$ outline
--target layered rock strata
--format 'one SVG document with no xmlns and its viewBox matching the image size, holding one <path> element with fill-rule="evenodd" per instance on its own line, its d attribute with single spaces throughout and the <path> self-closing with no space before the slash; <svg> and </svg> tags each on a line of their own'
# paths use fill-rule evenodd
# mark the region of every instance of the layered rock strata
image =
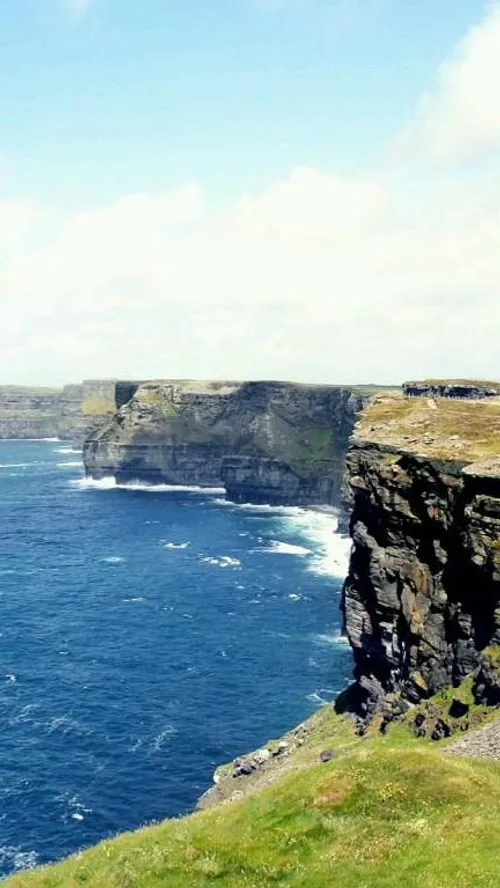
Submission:
<svg viewBox="0 0 500 888">
<path fill-rule="evenodd" d="M 353 498 L 351 529 L 354 546 L 343 598 L 345 626 L 354 653 L 357 703 L 368 712 L 377 702 L 395 693 L 415 702 L 448 685 L 455 685 L 478 666 L 482 649 L 500 642 L 500 457 L 500 402 L 420 403 L 403 398 L 379 401 L 368 408 L 356 430 L 347 462 Z"/>
<path fill-rule="evenodd" d="M 68 385 L 61 389 L 14 386 L 0 386 L 0 439 L 8 439 L 47 438 L 56 437 L 80 444 L 114 409 L 115 384 L 113 380 L 87 380 L 77 385 Z"/>
<path fill-rule="evenodd" d="M 276 382 L 246 382 L 155 381 L 144 383 L 119 383 L 116 389 L 117 413 L 85 441 L 84 458 L 87 474 L 95 478 L 114 476 L 120 481 L 140 480 L 145 482 L 209 486 L 225 486 L 231 499 L 256 503 L 339 504 L 346 450 L 356 415 L 368 399 L 368 393 L 345 387 L 304 385 Z"/>
</svg>

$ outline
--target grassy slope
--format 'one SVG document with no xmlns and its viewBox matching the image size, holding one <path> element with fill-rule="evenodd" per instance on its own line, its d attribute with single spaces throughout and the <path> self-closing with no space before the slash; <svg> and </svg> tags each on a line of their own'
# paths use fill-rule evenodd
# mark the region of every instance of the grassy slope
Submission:
<svg viewBox="0 0 500 888">
<path fill-rule="evenodd" d="M 343 888 L 494 888 L 498 885 L 500 846 L 500 765 L 442 755 L 443 745 L 414 739 L 404 724 L 395 725 L 385 738 L 375 732 L 361 739 L 354 736 L 351 724 L 328 709 L 318 715 L 306 750 L 300 750 L 296 768 L 265 788 L 238 801 L 111 840 L 53 867 L 19 875 L 5 882 L 8 888 L 70 888 L 85 885 L 97 888 L 270 888 L 274 886 L 321 888 L 335 884 Z M 327 765 L 318 764 L 318 752 L 328 740 L 337 757 Z"/>
</svg>

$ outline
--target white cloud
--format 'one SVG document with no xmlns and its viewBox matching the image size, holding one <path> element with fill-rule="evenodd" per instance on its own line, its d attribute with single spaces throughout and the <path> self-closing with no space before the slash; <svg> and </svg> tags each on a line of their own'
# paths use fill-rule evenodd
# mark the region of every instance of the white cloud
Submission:
<svg viewBox="0 0 500 888">
<path fill-rule="evenodd" d="M 450 170 L 407 164 L 405 175 L 388 170 L 342 177 L 301 166 L 256 194 L 240 196 L 222 212 L 212 212 L 201 187 L 191 183 L 165 194 L 129 195 L 93 211 L 63 216 L 29 201 L 0 202 L 0 248 L 5 259 L 0 267 L 0 380 L 54 382 L 88 376 L 273 377 L 320 381 L 394 381 L 420 375 L 500 376 L 497 354 L 500 331 L 500 177 L 450 175 Z M 479 154 L 495 144 L 485 112 L 471 135 L 465 123 L 470 117 L 482 57 L 494 64 L 489 42 L 499 26 L 499 12 L 493 12 L 465 40 L 455 58 L 441 71 L 439 91 L 418 110 L 419 147 L 435 158 L 454 160 Z"/>
<path fill-rule="evenodd" d="M 473 160 L 500 149 L 500 105 L 497 86 L 500 82 L 500 8 L 495 4 L 483 21 L 472 28 L 458 46 L 454 56 L 440 67 L 435 88 L 424 96 L 417 110 L 415 118 L 403 141 L 405 151 L 412 146 L 414 151 L 439 163 L 445 163 Z"/>
<path fill-rule="evenodd" d="M 395 382 L 402 376 L 428 373 L 500 375 L 495 367 L 500 320 L 497 306 L 500 275 L 500 187 L 480 201 L 476 189 L 428 183 L 425 199 L 420 192 L 418 207 L 402 181 L 357 179 L 343 180 L 301 167 L 257 196 L 240 198 L 223 216 L 203 208 L 201 191 L 192 184 L 166 195 L 132 195 L 102 209 L 65 218 L 55 236 L 36 248 L 22 242 L 12 243 L 10 257 L 0 278 L 0 377 L 11 378 L 13 372 L 50 381 L 86 375 L 280 377 L 330 381 L 375 379 Z"/>
</svg>

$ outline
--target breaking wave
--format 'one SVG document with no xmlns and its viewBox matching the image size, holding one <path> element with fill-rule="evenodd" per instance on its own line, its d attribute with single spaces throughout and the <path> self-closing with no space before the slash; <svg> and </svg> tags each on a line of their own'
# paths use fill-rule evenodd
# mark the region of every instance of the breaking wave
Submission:
<svg viewBox="0 0 500 888">
<path fill-rule="evenodd" d="M 173 493 L 180 492 L 207 495 L 217 495 L 223 492 L 223 488 L 214 488 L 191 485 L 151 484 L 139 481 L 121 482 L 117 482 L 115 477 L 107 477 L 102 479 L 82 478 L 69 482 L 81 489 L 106 490 L 115 490 L 135 491 L 157 493 Z"/>
</svg>

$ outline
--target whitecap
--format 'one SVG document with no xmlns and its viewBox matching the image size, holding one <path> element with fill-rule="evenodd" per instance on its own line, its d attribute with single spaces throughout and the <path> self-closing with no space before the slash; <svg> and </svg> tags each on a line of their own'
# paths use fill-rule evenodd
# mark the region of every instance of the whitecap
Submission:
<svg viewBox="0 0 500 888">
<path fill-rule="evenodd" d="M 178 492 L 212 496 L 223 492 L 224 488 L 206 487 L 191 485 L 176 485 L 160 483 L 157 484 L 138 481 L 118 482 L 114 476 L 109 476 L 101 479 L 85 478 L 79 479 L 70 483 L 83 489 L 109 490 L 113 489 L 136 492 L 157 493 L 176 493 Z"/>
<path fill-rule="evenodd" d="M 116 488 L 116 479 L 113 477 L 106 477 L 101 479 L 83 478 L 69 481 L 71 485 L 85 490 L 89 489 L 96 490 L 111 490 Z"/>
<path fill-rule="evenodd" d="M 126 560 L 122 557 L 118 556 L 108 556 L 101 559 L 104 563 L 111 564 L 111 565 L 116 564 L 122 563 Z"/>
<path fill-rule="evenodd" d="M 81 455 L 82 451 L 82 450 L 74 448 L 70 446 L 62 446 L 64 447 L 57 448 L 53 451 L 54 453 L 65 454 L 74 454 Z"/>
<path fill-rule="evenodd" d="M 225 490 L 222 488 L 197 486 L 195 485 L 176 485 L 160 483 L 158 484 L 149 484 L 144 482 L 134 481 L 123 483 L 117 483 L 116 486 L 120 489 L 125 490 L 160 493 L 174 493 L 178 492 L 212 496 L 219 494 Z"/>
<path fill-rule="evenodd" d="M 30 466 L 36 464 L 34 463 L 28 463 L 6 464 L 2 464 L 4 463 L 0 464 L 0 469 L 22 468 L 29 468 Z"/>
<path fill-rule="evenodd" d="M 122 600 L 126 603 L 135 603 L 142 602 L 146 600 L 144 597 L 134 597 L 130 598 L 127 598 Z"/>
<path fill-rule="evenodd" d="M 229 567 L 241 567 L 241 561 L 235 558 L 228 556 L 211 557 L 209 556 L 201 558 L 202 563 L 205 563 L 224 568 Z"/>
<path fill-rule="evenodd" d="M 280 523 L 285 531 L 290 531 L 307 542 L 313 555 L 308 561 L 307 570 L 317 575 L 343 578 L 347 574 L 352 543 L 350 538 L 338 533 L 338 517 L 335 511 L 330 507 L 317 507 L 309 509 L 297 508 L 288 508 L 281 513 Z"/>
<path fill-rule="evenodd" d="M 348 638 L 340 632 L 332 635 L 324 634 L 317 634 L 313 636 L 313 640 L 315 644 L 321 646 L 334 645 L 349 646 Z"/>
<path fill-rule="evenodd" d="M 313 554 L 311 550 L 300 545 L 292 544 L 277 540 L 270 540 L 270 545 L 260 550 L 266 552 L 292 555 L 302 557 L 309 556 Z"/>
<path fill-rule="evenodd" d="M 167 742 L 178 733 L 177 729 L 174 725 L 168 724 L 151 742 L 151 752 L 160 752 Z"/>
<path fill-rule="evenodd" d="M 77 468 L 75 467 L 81 468 L 82 466 L 82 462 L 80 461 L 66 461 L 68 462 L 57 463 L 57 467 L 65 469 L 70 468 Z"/>
<path fill-rule="evenodd" d="M 6 674 L 5 677 L 6 684 L 13 684 L 17 683 L 17 676 L 14 674 Z"/>
<path fill-rule="evenodd" d="M 187 548 L 191 545 L 190 544 L 189 542 L 177 543 L 169 542 L 163 545 L 166 549 L 175 550 L 182 550 Z"/>
<path fill-rule="evenodd" d="M 290 593 L 288 597 L 289 599 L 294 601 L 298 601 L 302 600 L 302 596 L 298 594 L 294 593 Z"/>
</svg>

